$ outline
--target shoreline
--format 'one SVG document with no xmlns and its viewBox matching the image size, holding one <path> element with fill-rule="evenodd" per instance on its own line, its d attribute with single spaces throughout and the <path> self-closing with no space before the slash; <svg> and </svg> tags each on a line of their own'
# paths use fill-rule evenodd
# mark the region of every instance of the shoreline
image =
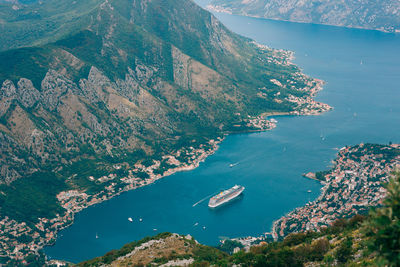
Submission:
<svg viewBox="0 0 400 267">
<path fill-rule="evenodd" d="M 158 180 L 181 171 L 189 171 L 199 167 L 200 163 L 205 161 L 207 157 L 213 155 L 218 149 L 221 142 L 225 140 L 225 137 L 231 134 L 239 134 L 261 132 L 271 130 L 277 127 L 276 122 L 272 122 L 267 119 L 268 117 L 277 116 L 303 116 L 320 115 L 333 109 L 332 107 L 327 104 L 315 101 L 314 98 L 319 91 L 323 90 L 324 81 L 310 77 L 308 75 L 301 73 L 303 79 L 310 79 L 308 91 L 310 92 L 309 96 L 306 98 L 305 102 L 310 105 L 302 109 L 289 112 L 265 112 L 249 121 L 255 128 L 259 127 L 259 129 L 241 131 L 235 132 L 224 132 L 222 139 L 221 137 L 216 141 L 212 140 L 214 143 L 212 147 L 209 151 L 203 151 L 200 156 L 196 157 L 193 162 L 186 166 L 174 168 L 169 170 L 165 173 L 157 177 L 152 177 L 150 182 L 139 186 L 122 190 L 98 202 L 89 205 L 73 213 L 74 214 L 90 206 L 102 203 L 104 201 L 108 200 L 125 192 L 134 190 L 143 186 L 150 185 Z M 56 232 L 56 234 L 63 229 L 64 229 L 73 224 L 73 219 L 72 222 L 68 225 Z M 56 237 L 54 242 L 51 246 L 55 245 Z M 261 121 L 263 125 L 259 125 Z M 298 102 L 294 101 L 292 102 L 296 103 Z"/>
<path fill-rule="evenodd" d="M 316 181 L 321 182 L 319 183 L 324 184 L 324 181 L 319 180 L 316 176 L 316 173 L 310 172 L 306 173 L 304 173 L 301 175 L 305 178 L 306 178 Z"/>
<path fill-rule="evenodd" d="M 259 115 L 267 118 L 269 117 L 282 116 L 292 116 L 294 115 L 289 112 L 264 112 L 266 113 L 261 113 L 263 114 Z"/>
<path fill-rule="evenodd" d="M 55 233 L 55 237 L 56 237 L 59 232 L 70 226 L 74 223 L 74 215 L 85 209 L 96 205 L 129 191 L 132 191 L 139 188 L 150 185 L 159 180 L 172 175 L 178 172 L 185 171 L 190 171 L 195 169 L 199 167 L 200 163 L 204 162 L 207 158 L 215 153 L 219 149 L 219 145 L 225 140 L 226 136 L 233 134 L 243 134 L 248 133 L 263 132 L 271 130 L 276 127 L 276 123 L 274 123 L 273 127 L 265 129 L 251 130 L 240 132 L 226 132 L 223 137 L 214 142 L 213 148 L 208 151 L 205 151 L 198 157 L 193 160 L 193 162 L 188 165 L 171 169 L 167 171 L 162 175 L 158 177 L 154 177 L 150 178 L 152 180 L 147 183 L 136 187 L 124 189 L 97 202 L 88 205 L 72 212 L 72 221 L 66 225 L 58 229 Z M 299 116 L 299 114 L 294 114 L 290 112 L 269 112 L 265 113 L 262 113 L 259 117 L 283 116 Z M 54 246 L 57 238 L 55 238 L 51 243 L 45 245 L 42 247 Z M 301 114 L 301 116 L 306 115 L 316 115 L 323 114 L 322 113 L 310 114 Z"/>
<path fill-rule="evenodd" d="M 220 6 L 209 4 L 203 8 L 209 11 L 209 12 L 213 12 L 231 15 L 241 16 L 246 17 L 260 19 L 275 21 L 280 22 L 286 22 L 302 24 L 312 24 L 325 26 L 332 27 L 343 28 L 359 30 L 374 31 L 383 33 L 388 34 L 400 34 L 400 29 L 397 29 L 393 31 L 389 31 L 384 29 L 374 28 L 367 28 L 360 26 L 342 26 L 331 24 L 327 24 L 315 22 L 306 22 L 289 20 L 281 19 L 270 18 L 254 15 L 252 15 L 244 13 L 237 13 L 233 12 L 231 8 L 224 8 Z"/>
<path fill-rule="evenodd" d="M 397 151 L 400 153 L 400 144 L 385 145 L 365 144 L 361 144 L 344 148 L 338 152 L 333 168 L 324 174 L 325 181 L 316 180 L 324 184 L 318 198 L 292 210 L 280 218 L 273 222 L 272 231 L 274 240 L 284 237 L 291 233 L 306 231 L 317 231 L 322 227 L 327 227 L 337 219 L 348 217 L 367 211 L 369 207 L 379 205 L 386 194 L 383 184 L 387 182 L 391 172 L 400 166 L 400 155 L 390 154 L 390 151 Z"/>
<path fill-rule="evenodd" d="M 327 227 L 337 219 L 350 217 L 360 213 L 366 212 L 369 208 L 380 204 L 382 200 L 386 195 L 386 191 L 383 186 L 388 180 L 392 171 L 400 168 L 400 144 L 383 145 L 375 144 L 362 144 L 342 148 L 338 153 L 335 161 L 335 165 L 327 172 L 324 175 L 325 180 L 319 180 L 308 176 L 315 173 L 309 173 L 303 174 L 303 177 L 317 181 L 323 185 L 320 193 L 316 199 L 305 204 L 305 205 L 297 207 L 272 222 L 271 232 L 265 232 L 257 237 L 253 236 L 238 238 L 232 238 L 244 245 L 246 250 L 260 242 L 272 239 L 276 241 L 292 233 L 311 231 L 317 231 L 322 227 Z M 399 154 L 391 154 L 391 151 L 397 151 Z M 337 206 L 332 207 L 333 203 Z"/>
<path fill-rule="evenodd" d="M 242 119 L 246 124 L 247 129 L 241 131 L 223 132 L 216 140 L 212 139 L 207 142 L 200 144 L 198 148 L 188 147 L 181 148 L 173 153 L 162 157 L 164 161 L 166 159 L 170 166 L 176 165 L 176 167 L 168 169 L 161 174 L 156 174 L 152 171 L 158 170 L 162 161 L 153 161 L 153 165 L 147 167 L 138 162 L 129 169 L 129 175 L 126 177 L 118 177 L 112 173 L 97 179 L 101 183 L 108 182 L 106 186 L 99 192 L 89 196 L 85 191 L 72 190 L 60 192 L 57 196 L 61 206 L 67 210 L 62 218 L 59 214 L 54 218 L 50 219 L 44 218 L 39 218 L 39 223 L 29 227 L 24 223 L 19 223 L 7 217 L 0 223 L 7 225 L 13 225 L 13 228 L 26 230 L 25 234 L 36 238 L 36 240 L 26 243 L 19 243 L 23 248 L 19 251 L 5 251 L 5 256 L 15 259 L 23 260 L 26 253 L 33 252 L 37 254 L 39 250 L 49 246 L 54 246 L 57 240 L 57 236 L 60 231 L 74 224 L 75 214 L 89 207 L 103 202 L 124 193 L 153 183 L 160 179 L 164 178 L 181 171 L 189 171 L 199 167 L 200 163 L 205 161 L 207 157 L 215 153 L 227 135 L 235 133 L 244 133 L 261 132 L 274 129 L 277 126 L 276 121 L 266 119 L 272 116 L 280 116 L 319 115 L 333 109 L 328 105 L 314 100 L 315 95 L 323 88 L 324 81 L 309 76 L 299 71 L 295 77 L 300 81 L 304 82 L 304 86 L 297 89 L 301 91 L 308 93 L 302 98 L 291 95 L 286 99 L 294 104 L 293 111 L 289 112 L 265 112 L 256 117 L 249 116 Z M 140 178 L 132 173 L 135 171 L 144 172 L 150 176 L 147 178 Z M 181 162 L 174 157 L 180 157 L 181 151 L 188 157 L 185 162 Z M 292 64 L 291 61 L 293 56 L 291 53 L 286 55 L 287 64 Z M 91 181 L 97 180 L 91 175 L 88 179 Z M 119 184 L 112 182 L 116 178 L 120 180 Z M 117 166 L 123 163 L 113 165 L 116 170 L 118 170 Z"/>
</svg>

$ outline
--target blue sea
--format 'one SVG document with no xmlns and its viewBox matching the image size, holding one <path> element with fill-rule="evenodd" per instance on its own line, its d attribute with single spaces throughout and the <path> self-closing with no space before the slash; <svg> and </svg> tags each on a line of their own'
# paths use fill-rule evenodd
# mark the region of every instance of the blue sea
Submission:
<svg viewBox="0 0 400 267">
<path fill-rule="evenodd" d="M 323 91 L 317 96 L 317 100 L 333 105 L 334 110 L 319 116 L 277 116 L 278 128 L 268 132 L 230 135 L 222 142 L 218 151 L 193 171 L 183 172 L 167 177 L 149 186 L 125 193 L 108 201 L 89 208 L 77 214 L 75 223 L 60 233 L 55 245 L 44 250 L 50 258 L 78 262 L 102 255 L 112 249 L 117 249 L 129 242 L 165 231 L 193 235 L 199 242 L 209 245 L 216 245 L 222 237 L 238 237 L 261 234 L 270 231 L 273 221 L 290 211 L 319 196 L 321 186 L 318 182 L 301 177 L 302 173 L 328 169 L 339 148 L 364 142 L 385 143 L 400 142 L 400 35 L 372 31 L 317 25 L 274 21 L 222 14 L 214 14 L 232 31 L 254 39 L 258 42 L 274 48 L 281 48 L 295 51 L 295 62 L 307 74 L 326 81 Z M 246 187 L 243 197 L 217 210 L 208 209 L 207 200 L 193 207 L 195 203 L 224 188 L 229 188 L 237 183 Z M 239 163 L 232 168 L 228 166 L 232 163 Z M 133 217 L 133 222 L 128 222 L 128 217 Z M 200 5 L 208 2 L 199 0 Z"/>
</svg>

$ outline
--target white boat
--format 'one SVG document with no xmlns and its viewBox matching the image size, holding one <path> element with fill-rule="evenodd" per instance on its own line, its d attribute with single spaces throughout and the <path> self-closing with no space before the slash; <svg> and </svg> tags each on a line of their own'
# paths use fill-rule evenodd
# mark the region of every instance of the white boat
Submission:
<svg viewBox="0 0 400 267">
<path fill-rule="evenodd" d="M 242 186 L 236 185 L 231 188 L 227 190 L 225 190 L 218 194 L 212 197 L 209 201 L 208 206 L 211 208 L 215 208 L 221 205 L 234 199 L 240 195 L 244 190 L 245 188 Z"/>
<path fill-rule="evenodd" d="M 144 219 L 140 218 L 139 221 L 142 222 L 143 220 Z"/>
<path fill-rule="evenodd" d="M 133 222 L 133 220 L 130 216 L 128 219 L 129 222 Z"/>
</svg>

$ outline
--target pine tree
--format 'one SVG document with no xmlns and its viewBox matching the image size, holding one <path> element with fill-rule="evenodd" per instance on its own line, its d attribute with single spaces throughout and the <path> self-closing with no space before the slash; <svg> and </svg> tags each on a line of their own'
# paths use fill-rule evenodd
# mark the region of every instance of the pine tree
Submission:
<svg viewBox="0 0 400 267">
<path fill-rule="evenodd" d="M 383 207 L 370 212 L 370 218 L 364 226 L 367 237 L 369 237 L 369 248 L 371 252 L 376 252 L 379 259 L 383 265 L 394 266 L 400 266 L 400 172 L 396 172 L 390 180 L 390 181 L 386 187 L 387 191 L 387 197 L 383 203 Z"/>
</svg>

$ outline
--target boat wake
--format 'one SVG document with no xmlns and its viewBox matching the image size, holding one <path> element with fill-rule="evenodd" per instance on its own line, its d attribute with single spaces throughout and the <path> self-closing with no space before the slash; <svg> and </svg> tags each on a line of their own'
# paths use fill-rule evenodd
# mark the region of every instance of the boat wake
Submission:
<svg viewBox="0 0 400 267">
<path fill-rule="evenodd" d="M 206 200 L 210 198 L 214 195 L 220 191 L 218 191 L 214 193 L 206 197 L 205 197 L 192 205 L 192 207 L 194 207 Z"/>
</svg>

